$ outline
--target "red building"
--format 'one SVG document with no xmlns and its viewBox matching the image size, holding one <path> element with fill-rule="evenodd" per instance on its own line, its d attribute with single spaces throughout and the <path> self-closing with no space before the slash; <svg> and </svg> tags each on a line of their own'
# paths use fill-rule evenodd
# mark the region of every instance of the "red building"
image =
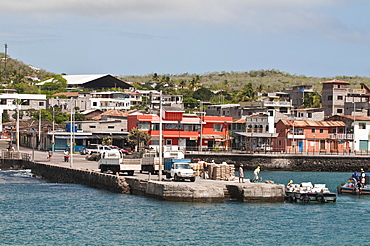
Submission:
<svg viewBox="0 0 370 246">
<path fill-rule="evenodd" d="M 171 107 L 167 107 L 163 109 L 162 126 L 162 136 L 164 149 L 165 151 L 178 150 L 216 150 L 227 150 L 229 145 L 230 138 L 228 128 L 228 124 L 233 122 L 231 117 L 202 116 L 183 116 L 184 111 L 180 111 Z M 129 131 L 134 128 L 138 128 L 138 130 L 148 132 L 148 134 L 152 136 L 150 146 L 155 149 L 159 149 L 160 119 L 158 115 L 151 115 L 132 115 L 128 116 L 128 121 L 127 126 Z"/>
<path fill-rule="evenodd" d="M 337 134 L 343 134 L 345 130 L 345 123 L 341 121 L 315 121 L 293 120 L 280 120 L 276 126 L 276 132 L 278 133 L 278 137 L 273 140 L 274 151 L 293 152 L 316 153 L 320 152 L 331 153 L 342 153 L 350 150 L 348 140 L 340 140 L 334 136 Z"/>
</svg>

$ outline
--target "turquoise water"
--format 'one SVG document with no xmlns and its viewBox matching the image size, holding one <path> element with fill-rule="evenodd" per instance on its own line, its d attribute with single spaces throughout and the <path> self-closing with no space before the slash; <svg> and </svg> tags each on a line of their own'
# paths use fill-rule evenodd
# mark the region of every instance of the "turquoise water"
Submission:
<svg viewBox="0 0 370 246">
<path fill-rule="evenodd" d="M 221 203 L 184 203 L 166 202 L 138 196 L 112 193 L 74 184 L 56 184 L 33 178 L 26 171 L 0 171 L 0 245 L 353 245 L 358 244 L 365 245 L 368 240 L 368 224 L 370 220 L 370 196 L 357 196 L 339 195 L 336 203 L 324 204 L 248 204 L 235 202 Z M 347 179 L 351 173 L 265 172 L 260 172 L 264 180 L 273 180 L 279 183 L 287 183 L 291 178 L 296 182 L 310 181 L 316 183 L 326 183 L 333 192 L 335 187 Z M 246 171 L 245 178 L 252 178 L 252 173 Z"/>
</svg>

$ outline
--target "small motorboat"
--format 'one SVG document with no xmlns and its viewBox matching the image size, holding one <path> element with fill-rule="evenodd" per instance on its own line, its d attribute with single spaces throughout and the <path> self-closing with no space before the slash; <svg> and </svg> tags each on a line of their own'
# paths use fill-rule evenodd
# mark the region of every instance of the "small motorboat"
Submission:
<svg viewBox="0 0 370 246">
<path fill-rule="evenodd" d="M 354 177 L 354 175 L 351 176 L 346 183 L 342 183 L 341 185 L 337 186 L 337 190 L 338 194 L 344 194 L 363 195 L 370 195 L 370 184 L 369 186 L 370 175 L 366 173 L 365 178 L 365 182 L 363 183 L 361 183 L 359 178 Z"/>
<path fill-rule="evenodd" d="M 308 203 L 316 202 L 317 203 L 321 203 L 336 202 L 337 197 L 336 193 L 331 193 L 325 184 L 316 184 L 314 185 L 310 182 L 303 182 L 299 184 L 290 183 L 286 186 L 285 193 L 285 200 L 295 203 L 297 202 Z"/>
</svg>

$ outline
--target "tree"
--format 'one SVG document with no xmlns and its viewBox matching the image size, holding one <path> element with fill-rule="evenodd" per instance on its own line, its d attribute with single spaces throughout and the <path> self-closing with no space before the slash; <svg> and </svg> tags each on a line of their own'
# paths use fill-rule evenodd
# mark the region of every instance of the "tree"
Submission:
<svg viewBox="0 0 370 246">
<path fill-rule="evenodd" d="M 214 93 L 208 89 L 204 87 L 199 88 L 201 89 L 196 90 L 193 94 L 193 98 L 203 101 L 209 101 L 214 95 Z"/>
<path fill-rule="evenodd" d="M 2 121 L 3 123 L 8 122 L 10 122 L 10 118 L 7 110 L 4 110 L 2 116 Z"/>
<path fill-rule="evenodd" d="M 199 101 L 191 97 L 187 97 L 183 99 L 184 106 L 185 108 L 189 108 L 194 109 L 194 108 L 199 107 L 200 103 Z"/>
<path fill-rule="evenodd" d="M 305 95 L 304 99 L 304 103 L 303 107 L 306 108 L 317 108 L 321 107 L 321 98 L 319 94 L 315 92 L 311 92 L 306 94 Z"/>
<path fill-rule="evenodd" d="M 104 145 L 112 145 L 113 141 L 113 139 L 112 138 L 108 136 L 108 137 L 103 138 L 102 143 Z"/>
<path fill-rule="evenodd" d="M 149 141 L 150 141 L 151 137 L 148 133 L 143 131 L 139 131 L 137 128 L 133 128 L 128 135 L 127 140 L 130 145 L 135 148 L 136 152 L 137 151 L 141 148 L 148 145 Z"/>
</svg>

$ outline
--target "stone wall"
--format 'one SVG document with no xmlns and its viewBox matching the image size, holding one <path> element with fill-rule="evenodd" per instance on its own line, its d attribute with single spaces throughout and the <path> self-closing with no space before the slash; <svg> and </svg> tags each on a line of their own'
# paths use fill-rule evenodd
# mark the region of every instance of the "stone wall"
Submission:
<svg viewBox="0 0 370 246">
<path fill-rule="evenodd" d="M 51 182 L 62 183 L 74 183 L 86 185 L 95 188 L 108 190 L 114 192 L 125 193 L 130 194 L 130 188 L 126 182 L 124 178 L 118 176 L 95 172 L 87 170 L 80 170 L 43 164 L 30 162 L 25 162 L 23 168 L 31 169 L 33 174 L 38 178 L 42 178 L 47 180 Z"/>
<path fill-rule="evenodd" d="M 214 154 L 210 155 L 204 154 L 197 154 L 195 155 L 187 154 L 186 158 L 196 161 L 199 159 L 209 162 L 213 160 L 217 163 L 225 162 L 229 164 L 234 164 L 236 167 L 243 164 L 245 170 L 253 170 L 259 165 L 263 170 L 276 171 L 324 171 L 347 172 L 359 171 L 362 167 L 366 171 L 370 171 L 370 158 L 362 156 L 316 156 L 294 155 L 250 155 L 242 155 L 232 154 L 228 155 L 222 154 Z"/>
</svg>

